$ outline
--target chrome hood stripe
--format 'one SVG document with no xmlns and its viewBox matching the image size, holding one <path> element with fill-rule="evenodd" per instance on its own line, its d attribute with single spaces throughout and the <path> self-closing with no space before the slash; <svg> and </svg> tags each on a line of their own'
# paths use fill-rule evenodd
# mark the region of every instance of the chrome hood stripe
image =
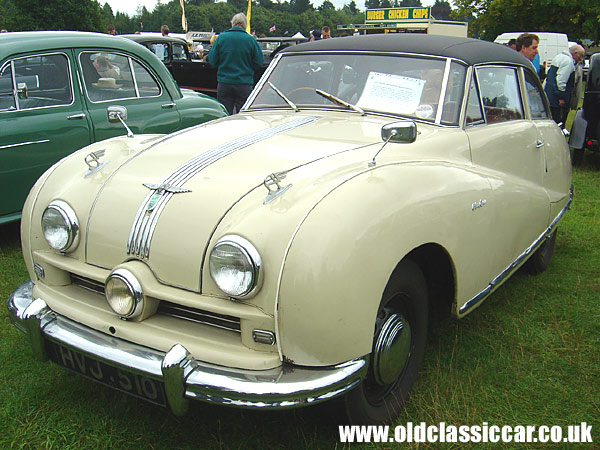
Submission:
<svg viewBox="0 0 600 450">
<path fill-rule="evenodd" d="M 319 117 L 307 117 L 294 120 L 272 128 L 258 131 L 249 135 L 240 137 L 209 150 L 183 164 L 160 181 L 158 185 L 167 185 L 173 188 L 179 188 L 205 168 L 224 157 L 244 148 L 274 136 L 311 123 L 316 121 Z M 127 253 L 142 258 L 149 258 L 152 237 L 159 218 L 165 206 L 174 194 L 167 191 L 162 192 L 156 204 L 149 208 L 148 206 L 156 191 L 150 190 L 138 210 L 131 228 L 127 245 Z"/>
</svg>

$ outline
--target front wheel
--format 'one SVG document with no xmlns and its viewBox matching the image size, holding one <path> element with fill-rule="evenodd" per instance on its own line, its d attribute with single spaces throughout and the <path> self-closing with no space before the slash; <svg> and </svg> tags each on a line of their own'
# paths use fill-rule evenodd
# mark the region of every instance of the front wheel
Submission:
<svg viewBox="0 0 600 450">
<path fill-rule="evenodd" d="M 533 275 L 537 275 L 545 270 L 549 264 L 554 252 L 555 242 L 557 230 L 555 230 L 551 236 L 545 240 L 542 244 L 529 259 L 525 264 L 526 271 Z"/>
<path fill-rule="evenodd" d="M 423 357 L 426 342 L 428 315 L 428 296 L 425 278 L 417 265 L 410 261 L 403 261 L 396 268 L 384 291 L 375 324 L 373 344 L 369 370 L 366 379 L 356 388 L 344 396 L 345 409 L 350 423 L 369 424 L 391 423 L 396 418 L 403 407 L 410 393 Z"/>
</svg>

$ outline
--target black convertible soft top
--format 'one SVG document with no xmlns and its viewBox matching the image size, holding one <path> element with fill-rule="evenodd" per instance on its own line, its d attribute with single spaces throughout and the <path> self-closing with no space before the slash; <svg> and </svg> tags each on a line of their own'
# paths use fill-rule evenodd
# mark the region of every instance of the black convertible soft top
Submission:
<svg viewBox="0 0 600 450">
<path fill-rule="evenodd" d="M 504 45 L 476 39 L 434 35 L 418 34 L 390 33 L 342 37 L 309 42 L 290 47 L 281 52 L 292 53 L 310 51 L 354 51 L 403 52 L 455 58 L 463 61 L 471 65 L 492 62 L 518 64 L 530 68 L 534 68 L 524 56 Z"/>
</svg>

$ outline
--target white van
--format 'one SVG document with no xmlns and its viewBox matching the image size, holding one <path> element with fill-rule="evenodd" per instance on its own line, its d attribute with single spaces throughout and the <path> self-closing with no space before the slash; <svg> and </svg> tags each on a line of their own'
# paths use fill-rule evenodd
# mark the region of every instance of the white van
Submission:
<svg viewBox="0 0 600 450">
<path fill-rule="evenodd" d="M 568 38 L 566 34 L 546 32 L 537 32 L 533 31 L 532 34 L 536 34 L 540 39 L 538 49 L 540 60 L 540 66 L 544 66 L 547 70 L 551 64 L 552 60 L 556 55 L 569 50 Z M 497 36 L 494 42 L 502 44 L 506 44 L 509 40 L 518 38 L 523 32 L 507 32 Z"/>
</svg>

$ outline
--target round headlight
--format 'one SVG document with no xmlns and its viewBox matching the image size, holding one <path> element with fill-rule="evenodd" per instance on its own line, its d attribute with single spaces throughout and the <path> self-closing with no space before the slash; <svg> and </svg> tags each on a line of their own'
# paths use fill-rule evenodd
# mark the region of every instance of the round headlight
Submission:
<svg viewBox="0 0 600 450">
<path fill-rule="evenodd" d="M 77 246 L 79 242 L 79 226 L 77 217 L 73 209 L 65 201 L 55 200 L 50 203 L 46 208 L 42 216 L 41 223 L 44 236 L 49 246 L 56 250 L 64 252 L 74 250 Z"/>
<path fill-rule="evenodd" d="M 105 295 L 109 305 L 114 312 L 121 318 L 133 318 L 139 316 L 143 309 L 143 295 L 141 286 L 133 274 L 127 270 L 123 269 L 115 269 L 108 277 L 105 284 Z"/>
<path fill-rule="evenodd" d="M 220 239 L 213 248 L 210 255 L 209 266 L 211 275 L 216 284 L 223 292 L 232 297 L 250 297 L 255 294 L 259 290 L 262 279 L 261 260 L 259 253 L 251 243 L 242 237 L 233 235 L 228 235 Z"/>
</svg>

